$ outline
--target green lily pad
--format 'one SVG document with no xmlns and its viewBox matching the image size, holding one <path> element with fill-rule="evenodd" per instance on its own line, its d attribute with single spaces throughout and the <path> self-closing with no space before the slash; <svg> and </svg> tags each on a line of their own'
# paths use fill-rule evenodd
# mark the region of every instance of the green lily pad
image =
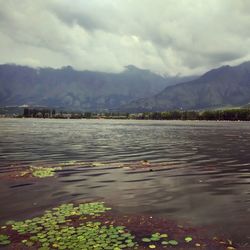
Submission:
<svg viewBox="0 0 250 250">
<path fill-rule="evenodd" d="M 178 242 L 175 240 L 170 240 L 167 242 L 171 245 L 178 245 Z"/>
<path fill-rule="evenodd" d="M 162 234 L 161 233 L 160 238 L 167 238 L 168 236 L 168 234 Z"/>
<path fill-rule="evenodd" d="M 0 234 L 0 245 L 7 245 L 11 243 L 10 239 L 9 241 L 9 236 L 8 235 Z"/>
<path fill-rule="evenodd" d="M 150 249 L 155 249 L 156 247 L 156 245 L 152 245 L 154 244 L 150 245 L 149 246 Z"/>
<path fill-rule="evenodd" d="M 185 241 L 188 243 L 192 241 L 193 240 L 192 237 L 188 236 L 186 238 L 185 236 Z"/>
<path fill-rule="evenodd" d="M 170 243 L 167 241 L 162 241 L 161 244 L 164 245 L 168 245 Z"/>
</svg>

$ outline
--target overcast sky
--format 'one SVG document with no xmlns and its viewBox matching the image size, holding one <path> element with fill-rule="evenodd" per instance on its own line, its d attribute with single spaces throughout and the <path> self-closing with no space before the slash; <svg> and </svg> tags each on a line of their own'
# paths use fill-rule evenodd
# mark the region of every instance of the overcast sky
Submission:
<svg viewBox="0 0 250 250">
<path fill-rule="evenodd" d="M 0 63 L 14 63 L 26 65 L 60 67 L 66 65 L 71 65 L 75 68 L 103 71 L 118 72 L 126 65 L 132 64 L 138 67 L 170 75 L 180 74 L 182 75 L 199 74 L 209 69 L 225 64 L 236 64 L 243 61 L 250 60 L 250 0 L 244 0 L 0 0 Z"/>
</svg>

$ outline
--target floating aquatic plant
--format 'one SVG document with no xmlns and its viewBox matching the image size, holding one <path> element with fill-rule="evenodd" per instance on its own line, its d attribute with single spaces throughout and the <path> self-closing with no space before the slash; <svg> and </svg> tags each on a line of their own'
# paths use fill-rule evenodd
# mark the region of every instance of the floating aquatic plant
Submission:
<svg viewBox="0 0 250 250">
<path fill-rule="evenodd" d="M 156 247 L 157 246 L 152 244 L 150 245 L 149 246 L 150 249 L 155 249 Z"/>
<path fill-rule="evenodd" d="M 151 239 L 149 238 L 143 238 L 142 241 L 145 242 L 151 242 Z"/>
<path fill-rule="evenodd" d="M 8 235 L 0 234 L 0 245 L 7 245 L 11 243 L 11 241 L 9 239 Z"/>
<path fill-rule="evenodd" d="M 168 236 L 168 234 L 161 234 L 160 237 L 163 238 L 167 238 Z"/>
<path fill-rule="evenodd" d="M 188 243 L 192 241 L 193 240 L 192 237 L 188 236 L 186 238 L 185 236 L 185 240 L 184 238 L 185 242 L 187 242 Z"/>
<path fill-rule="evenodd" d="M 142 242 L 146 242 L 159 241 L 164 238 L 167 238 L 168 236 L 168 234 L 164 234 L 166 233 L 162 234 L 157 232 L 155 233 L 153 233 L 150 238 L 148 237 L 149 238 L 144 237 L 146 238 L 142 238 Z"/>
<path fill-rule="evenodd" d="M 156 248 L 160 244 L 166 246 L 166 245 L 177 246 L 179 244 L 177 240 L 167 240 L 168 236 L 168 234 L 164 233 L 162 234 L 158 232 L 154 233 L 150 235 L 152 236 L 143 238 L 140 240 L 145 243 L 155 243 L 153 244 L 148 245 L 149 248 Z M 186 242 L 189 242 L 193 239 L 189 236 L 188 235 L 185 239 Z M 156 244 L 158 245 L 155 245 Z"/>
<path fill-rule="evenodd" d="M 50 210 L 46 210 L 42 216 L 22 221 L 8 221 L 5 226 L 0 227 L 0 246 L 11 244 L 11 241 L 22 244 L 28 248 L 43 250 L 57 249 L 60 250 L 66 249 L 83 250 L 109 250 L 136 249 L 141 246 L 145 249 L 161 249 L 168 248 L 179 249 L 186 244 L 193 247 L 202 247 L 202 243 L 196 242 L 190 235 L 178 238 L 177 239 L 172 235 L 160 232 L 153 232 L 152 234 L 146 235 L 139 240 L 140 246 L 136 241 L 138 238 L 131 234 L 126 227 L 119 224 L 113 219 L 113 215 L 105 212 L 111 209 L 101 202 L 92 202 L 77 205 L 71 204 L 63 204 Z M 234 248 L 231 241 L 225 246 L 228 250 Z M 194 241 L 193 244 L 189 242 Z"/>
<path fill-rule="evenodd" d="M 31 167 L 27 170 L 22 172 L 21 175 L 22 176 L 26 176 L 24 175 L 30 174 L 34 177 L 41 178 L 50 177 L 55 175 L 55 171 L 62 169 L 59 167 L 53 167 L 55 168 L 47 167 L 39 167 L 29 166 Z"/>
<path fill-rule="evenodd" d="M 55 248 L 62 249 L 115 249 L 113 248 L 120 249 L 125 248 L 131 246 L 131 247 L 136 245 L 133 241 L 133 236 L 130 234 L 125 234 L 121 232 L 119 228 L 111 225 L 107 226 L 103 226 L 98 222 L 89 222 L 78 227 L 74 227 L 64 226 L 56 230 L 51 230 L 46 233 L 42 233 L 38 234 L 38 239 L 35 239 L 35 241 L 39 241 L 43 247 L 47 247 L 51 246 Z"/>
<path fill-rule="evenodd" d="M 54 249 L 92 249 L 114 249 L 118 250 L 136 246 L 135 237 L 130 234 L 126 228 L 122 226 L 104 225 L 99 222 L 94 222 L 88 221 L 84 223 L 80 223 L 78 226 L 74 226 L 72 222 L 72 216 L 91 216 L 93 215 L 98 217 L 101 214 L 110 209 L 100 202 L 94 202 L 90 203 L 81 204 L 78 206 L 74 206 L 74 204 L 64 204 L 51 210 L 46 210 L 43 216 L 18 222 L 10 221 L 5 224 L 12 226 L 11 229 L 26 238 L 20 242 L 28 247 L 35 246 L 33 245 L 40 246 L 39 250 Z M 8 236 L 2 236 L 1 242 L 5 242 L 7 245 Z"/>
<path fill-rule="evenodd" d="M 153 233 L 150 239 L 152 240 L 150 241 L 159 241 L 161 237 L 160 238 L 160 233 Z"/>
<path fill-rule="evenodd" d="M 33 176 L 36 177 L 41 178 L 53 176 L 55 175 L 55 171 L 57 170 L 61 170 L 61 168 L 59 167 L 52 168 L 42 167 L 31 167 L 30 169 Z"/>
<path fill-rule="evenodd" d="M 162 241 L 161 244 L 164 245 L 168 245 L 170 243 L 167 241 Z"/>
<path fill-rule="evenodd" d="M 169 240 L 168 242 L 169 244 L 174 246 L 179 244 L 178 243 L 176 240 Z"/>
</svg>

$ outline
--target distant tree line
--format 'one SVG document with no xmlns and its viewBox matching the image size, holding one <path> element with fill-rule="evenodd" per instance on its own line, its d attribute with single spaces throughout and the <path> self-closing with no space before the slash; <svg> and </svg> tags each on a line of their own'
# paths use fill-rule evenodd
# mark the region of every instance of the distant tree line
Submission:
<svg viewBox="0 0 250 250">
<path fill-rule="evenodd" d="M 33 118 L 46 118 L 67 119 L 83 119 L 81 118 L 94 119 L 102 118 L 105 119 L 128 119 L 129 117 L 129 113 L 109 112 L 103 112 L 99 113 L 93 112 L 79 112 L 59 111 L 54 110 L 56 109 L 40 108 L 24 108 L 23 116 L 20 117 Z"/>
<path fill-rule="evenodd" d="M 180 111 L 176 110 L 176 111 L 154 112 L 147 112 L 143 113 L 135 114 L 132 115 L 134 119 L 139 119 L 160 120 L 226 120 L 235 121 L 239 120 L 244 121 L 250 121 L 250 109 L 228 109 L 224 110 L 217 110 L 195 111 Z"/>
<path fill-rule="evenodd" d="M 250 108 L 235 109 L 217 110 L 195 111 L 182 111 L 178 110 L 174 111 L 154 112 L 134 113 L 134 114 L 114 112 L 103 112 L 99 113 L 93 112 L 75 112 L 57 111 L 54 109 L 42 108 L 24 108 L 23 117 L 46 118 L 72 119 L 80 119 L 84 118 L 89 119 L 127 119 L 150 120 L 226 120 L 235 121 L 239 120 L 244 121 L 250 121 Z"/>
</svg>

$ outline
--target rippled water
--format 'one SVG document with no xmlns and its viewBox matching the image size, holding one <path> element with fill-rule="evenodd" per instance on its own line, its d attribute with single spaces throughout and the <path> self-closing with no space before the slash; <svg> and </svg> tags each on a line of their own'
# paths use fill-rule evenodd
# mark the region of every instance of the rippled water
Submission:
<svg viewBox="0 0 250 250">
<path fill-rule="evenodd" d="M 114 204 L 117 210 L 127 213 L 148 213 L 186 222 L 195 225 L 208 227 L 214 233 L 224 232 L 229 237 L 241 242 L 250 242 L 250 124 L 246 122 L 213 122 L 153 121 L 101 120 L 49 120 L 27 119 L 0 119 L 0 172 L 10 171 L 12 164 L 41 164 L 74 160 L 102 162 L 126 162 L 142 160 L 167 163 L 164 169 L 151 172 L 145 170 L 137 171 L 108 167 L 88 168 L 79 166 L 62 169 L 58 174 L 58 178 L 45 180 L 38 182 L 24 180 L 18 184 L 8 180 L 0 181 L 0 222 L 13 218 L 23 218 L 58 203 L 82 199 L 104 199 Z"/>
</svg>

